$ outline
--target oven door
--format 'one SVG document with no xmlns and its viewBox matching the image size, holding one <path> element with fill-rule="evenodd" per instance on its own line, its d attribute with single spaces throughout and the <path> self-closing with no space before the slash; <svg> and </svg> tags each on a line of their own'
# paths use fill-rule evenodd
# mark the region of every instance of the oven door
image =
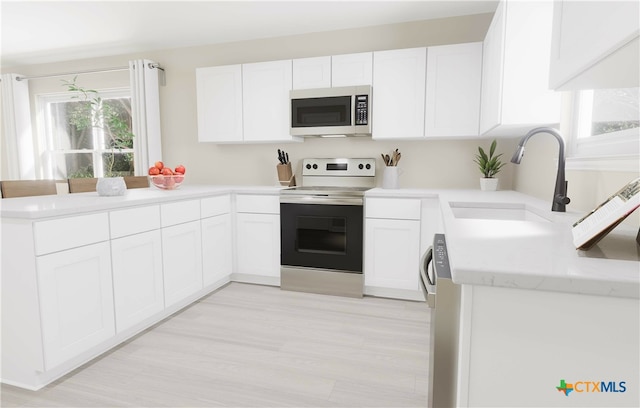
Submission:
<svg viewBox="0 0 640 408">
<path fill-rule="evenodd" d="M 335 270 L 347 272 L 362 273 L 363 265 L 363 206 L 357 205 L 310 204 L 287 203 L 280 203 L 281 231 L 281 265 Z"/>
</svg>

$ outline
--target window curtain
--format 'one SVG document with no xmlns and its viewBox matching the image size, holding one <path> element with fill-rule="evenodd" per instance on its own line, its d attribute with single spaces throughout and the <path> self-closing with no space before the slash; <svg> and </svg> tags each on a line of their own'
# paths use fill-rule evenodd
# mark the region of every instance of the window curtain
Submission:
<svg viewBox="0 0 640 408">
<path fill-rule="evenodd" d="M 2 74 L 1 81 L 2 107 L 3 155 L 2 159 L 6 161 L 8 173 L 2 176 L 3 179 L 35 179 L 35 162 L 33 136 L 32 132 L 29 97 L 29 86 L 27 80 L 17 81 L 18 74 Z"/>
<path fill-rule="evenodd" d="M 148 168 L 156 161 L 162 160 L 159 93 L 159 88 L 161 76 L 155 62 L 143 59 L 129 61 L 130 82 L 131 86 L 132 121 L 132 131 L 134 135 L 135 165 L 135 175 L 147 175 Z"/>
</svg>

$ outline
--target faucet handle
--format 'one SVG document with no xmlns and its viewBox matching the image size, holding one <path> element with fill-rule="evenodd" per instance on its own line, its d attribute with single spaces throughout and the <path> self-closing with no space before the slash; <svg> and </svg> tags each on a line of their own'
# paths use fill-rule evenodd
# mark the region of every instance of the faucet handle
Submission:
<svg viewBox="0 0 640 408">
<path fill-rule="evenodd" d="M 570 201 L 571 201 L 569 197 L 560 195 L 557 195 L 555 198 L 556 203 L 566 205 L 570 203 Z"/>
</svg>

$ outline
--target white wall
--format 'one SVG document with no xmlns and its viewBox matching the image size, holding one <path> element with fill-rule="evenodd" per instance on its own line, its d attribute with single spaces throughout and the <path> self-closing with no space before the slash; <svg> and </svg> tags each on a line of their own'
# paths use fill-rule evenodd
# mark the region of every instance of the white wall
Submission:
<svg viewBox="0 0 640 408">
<path fill-rule="evenodd" d="M 163 160 L 170 165 L 185 164 L 189 183 L 276 185 L 276 148 L 288 150 L 296 172 L 300 171 L 301 158 L 324 156 L 379 157 L 381 153 L 397 148 L 403 153 L 401 187 L 430 188 L 477 188 L 479 175 L 472 160 L 479 144 L 488 147 L 490 140 L 398 142 L 375 142 L 368 138 L 332 139 L 308 139 L 303 143 L 276 145 L 218 145 L 197 143 L 196 96 L 195 69 L 199 67 L 411 47 L 482 41 L 492 18 L 492 14 L 458 17 L 356 29 L 206 46 L 156 51 L 140 54 L 17 67 L 2 67 L 2 73 L 14 72 L 26 75 L 36 75 L 124 66 L 129 59 L 146 58 L 160 62 L 166 70 L 167 85 L 161 89 Z M 557 158 L 557 145 L 554 138 L 539 135 L 529 141 L 525 158 L 520 165 L 507 164 L 499 176 L 501 188 L 517 190 L 547 200 L 551 199 L 555 178 Z M 587 212 L 638 174 L 626 173 L 570 171 L 566 173 L 569 181 L 570 208 Z M 86 87 L 124 86 L 128 85 L 128 74 L 124 73 L 79 76 L 79 83 Z M 32 80 L 30 84 L 32 95 L 45 92 L 63 91 L 59 77 L 43 80 Z M 498 148 L 508 163 L 520 135 L 513 135 L 513 139 L 499 141 Z M 0 180 L 6 172 L 6 159 L 2 150 Z"/>
<path fill-rule="evenodd" d="M 304 143 L 247 145 L 220 145 L 197 143 L 197 132 L 195 68 L 200 67 L 389 49 L 482 41 L 491 19 L 491 13 L 472 16 L 458 17 L 356 29 L 215 45 L 148 52 L 143 55 L 129 55 L 33 66 L 3 67 L 2 72 L 16 72 L 23 75 L 36 75 L 122 66 L 126 66 L 128 60 L 142 57 L 158 61 L 166 70 L 166 86 L 161 88 L 162 140 L 164 161 L 171 166 L 182 164 L 187 166 L 188 183 L 277 185 L 276 164 L 278 147 L 288 151 L 297 173 L 300 172 L 300 159 L 307 157 L 377 157 L 398 147 L 403 155 L 401 166 L 405 173 L 400 177 L 402 187 L 445 188 L 478 188 L 480 174 L 473 163 L 473 157 L 479 144 L 488 147 L 490 140 L 469 141 L 377 142 L 367 138 L 331 139 L 307 139 Z M 125 73 L 81 75 L 77 82 L 86 87 L 109 87 L 128 84 L 128 77 Z M 30 83 L 32 98 L 39 93 L 63 91 L 60 78 L 34 79 Z M 508 165 L 500 174 L 502 188 L 511 189 L 513 166 Z M 515 144 L 510 141 L 500 141 L 497 149 L 509 157 Z M 6 174 L 4 164 L 1 173 Z"/>
</svg>

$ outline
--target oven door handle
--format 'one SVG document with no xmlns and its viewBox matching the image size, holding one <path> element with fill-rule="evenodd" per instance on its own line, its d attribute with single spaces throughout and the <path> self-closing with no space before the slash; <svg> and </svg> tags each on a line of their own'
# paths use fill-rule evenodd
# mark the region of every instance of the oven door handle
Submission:
<svg viewBox="0 0 640 408">
<path fill-rule="evenodd" d="M 339 197 L 317 196 L 313 196 L 298 196 L 294 197 L 280 196 L 280 204 L 308 204 L 331 205 L 350 205 L 363 206 L 363 198 L 343 198 Z"/>
</svg>

